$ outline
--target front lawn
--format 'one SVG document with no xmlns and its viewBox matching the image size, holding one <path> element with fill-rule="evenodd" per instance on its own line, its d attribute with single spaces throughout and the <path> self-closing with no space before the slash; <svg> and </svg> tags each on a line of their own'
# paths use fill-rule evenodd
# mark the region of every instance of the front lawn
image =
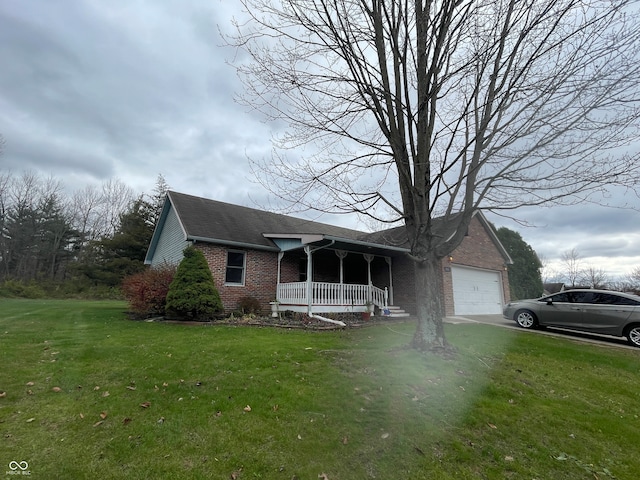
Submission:
<svg viewBox="0 0 640 480">
<path fill-rule="evenodd" d="M 30 472 L 32 478 L 115 478 L 312 479 L 571 479 L 640 478 L 640 428 L 639 351 L 589 345 L 570 340 L 529 334 L 485 325 L 446 325 L 447 338 L 459 349 L 455 359 L 421 355 L 402 347 L 409 342 L 415 325 L 402 323 L 326 332 L 221 325 L 201 326 L 130 321 L 125 315 L 126 303 L 114 302 L 21 300 L 0 300 L 0 471 L 15 475 Z"/>
</svg>

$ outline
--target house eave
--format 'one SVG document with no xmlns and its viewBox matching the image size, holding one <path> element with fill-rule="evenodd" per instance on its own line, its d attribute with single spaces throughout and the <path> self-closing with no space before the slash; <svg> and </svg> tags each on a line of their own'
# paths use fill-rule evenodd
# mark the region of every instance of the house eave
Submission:
<svg viewBox="0 0 640 480">
<path fill-rule="evenodd" d="M 204 243 L 208 243 L 227 246 L 244 249 L 262 250 L 263 251 L 279 252 L 281 250 L 276 246 L 270 246 L 254 244 L 250 243 L 219 239 L 197 236 L 189 235 L 186 240 L 195 243 L 199 242 Z"/>
<path fill-rule="evenodd" d="M 384 255 L 394 253 L 408 253 L 409 249 L 402 247 L 398 247 L 345 238 L 341 237 L 323 234 L 314 234 L 289 233 L 285 234 L 263 234 L 264 237 L 271 239 L 277 244 L 279 239 L 292 240 L 300 240 L 300 244 L 294 248 L 300 248 L 305 245 L 318 244 L 321 242 L 329 241 L 332 248 L 339 250 L 345 250 L 356 251 L 362 253 L 370 253 L 380 255 Z"/>
<path fill-rule="evenodd" d="M 409 249 L 402 247 L 390 246 L 382 244 L 379 244 L 356 240 L 347 239 L 328 235 L 324 235 L 324 239 L 333 241 L 337 244 L 354 245 L 352 246 L 362 247 L 367 250 L 371 250 L 388 251 L 399 253 L 408 253 L 411 251 Z"/>
</svg>

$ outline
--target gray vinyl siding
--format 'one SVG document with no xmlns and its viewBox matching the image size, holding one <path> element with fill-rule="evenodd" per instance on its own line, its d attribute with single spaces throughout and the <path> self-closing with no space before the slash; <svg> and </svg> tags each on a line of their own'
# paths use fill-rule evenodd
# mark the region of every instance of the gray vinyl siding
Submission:
<svg viewBox="0 0 640 480">
<path fill-rule="evenodd" d="M 166 219 L 151 262 L 152 267 L 161 265 L 165 263 L 172 264 L 177 264 L 183 259 L 183 251 L 190 243 L 186 240 L 173 206 L 171 206 Z"/>
</svg>

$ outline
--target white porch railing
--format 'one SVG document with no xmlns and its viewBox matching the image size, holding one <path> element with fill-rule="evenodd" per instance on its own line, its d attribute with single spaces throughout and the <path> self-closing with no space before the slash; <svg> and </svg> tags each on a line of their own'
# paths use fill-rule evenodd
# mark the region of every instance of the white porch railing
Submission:
<svg viewBox="0 0 640 480">
<path fill-rule="evenodd" d="M 312 282 L 312 306 L 364 306 L 370 303 L 382 309 L 388 307 L 388 289 L 381 289 L 372 285 L 348 284 L 321 282 Z M 277 287 L 277 299 L 280 304 L 287 305 L 308 305 L 308 282 L 296 282 L 294 283 L 280 283 Z"/>
</svg>

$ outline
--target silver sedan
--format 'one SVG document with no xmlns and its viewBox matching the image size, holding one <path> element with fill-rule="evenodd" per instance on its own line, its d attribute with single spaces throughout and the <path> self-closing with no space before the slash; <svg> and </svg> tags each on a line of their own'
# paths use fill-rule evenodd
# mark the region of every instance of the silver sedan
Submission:
<svg viewBox="0 0 640 480">
<path fill-rule="evenodd" d="M 535 299 L 519 300 L 508 303 L 503 310 L 503 316 L 508 319 L 515 320 L 520 327 L 529 329 L 539 327 L 552 326 L 599 334 L 625 337 L 632 346 L 640 347 L 640 296 L 619 292 L 588 289 L 576 289 L 565 291 Z"/>
</svg>

